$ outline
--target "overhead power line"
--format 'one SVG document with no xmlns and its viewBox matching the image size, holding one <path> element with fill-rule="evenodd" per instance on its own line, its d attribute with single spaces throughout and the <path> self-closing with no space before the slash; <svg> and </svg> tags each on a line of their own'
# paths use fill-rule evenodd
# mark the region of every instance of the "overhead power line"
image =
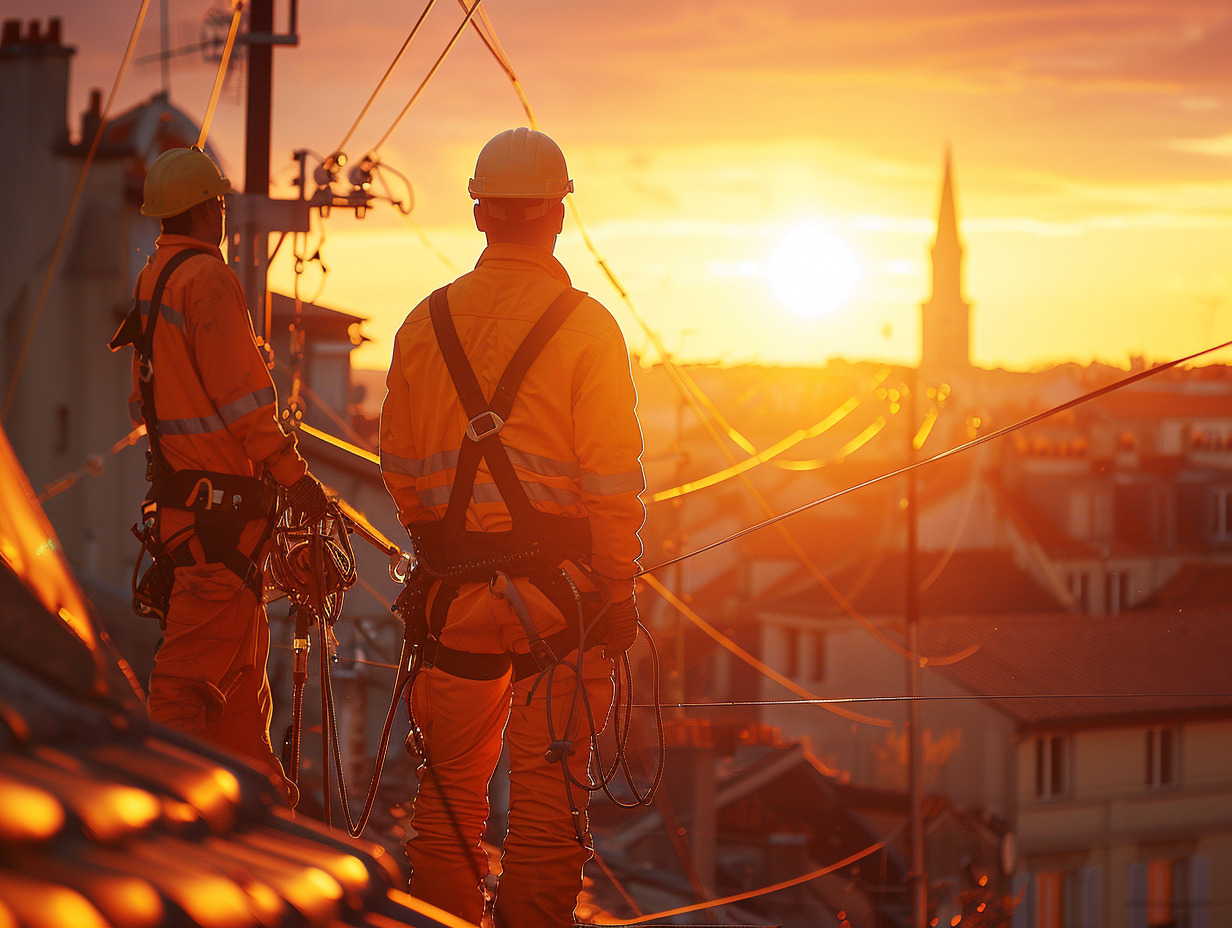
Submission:
<svg viewBox="0 0 1232 928">
<path fill-rule="evenodd" d="M 334 150 L 335 155 L 341 152 L 349 141 L 381 92 L 404 55 L 413 41 L 437 0 L 429 0 L 404 42 L 366 102 L 352 125 Z"/>
<path fill-rule="evenodd" d="M 1232 339 L 1178 359 L 1152 367 L 1021 420 L 934 455 L 824 496 L 734 533 L 722 539 L 640 571 L 639 576 L 659 570 L 742 538 L 794 516 L 864 488 L 880 483 L 916 469 L 953 456 L 1060 413 L 1206 355 L 1232 346 Z"/>
<path fill-rule="evenodd" d="M 385 144 L 435 75 L 465 30 L 480 7 L 482 0 L 474 0 L 473 4 L 467 9 L 465 18 L 452 37 L 416 90 L 390 126 L 377 142 L 369 151 L 374 154 L 379 151 Z"/>
</svg>

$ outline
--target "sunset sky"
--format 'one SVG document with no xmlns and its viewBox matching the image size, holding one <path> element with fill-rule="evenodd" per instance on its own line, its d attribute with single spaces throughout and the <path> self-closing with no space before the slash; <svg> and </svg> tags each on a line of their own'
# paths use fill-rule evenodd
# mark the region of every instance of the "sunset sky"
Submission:
<svg viewBox="0 0 1232 928">
<path fill-rule="evenodd" d="M 837 356 L 914 362 L 918 356 L 918 304 L 929 295 L 928 257 L 946 148 L 952 149 L 977 364 L 1024 369 L 1060 360 L 1125 362 L 1133 354 L 1163 361 L 1232 338 L 1232 5 L 1225 0 L 778 0 L 760 3 L 712 0 L 487 0 L 485 7 L 542 125 L 564 148 L 588 230 L 649 324 L 682 359 L 812 365 Z M 363 220 L 336 213 L 311 238 L 329 273 L 310 266 L 302 290 L 326 305 L 369 317 L 359 366 L 385 366 L 393 332 L 417 299 L 474 264 L 483 242 L 471 223 L 466 186 L 479 147 L 497 131 L 527 122 L 511 84 L 472 31 L 467 33 L 383 149 L 380 160 L 410 178 L 417 204 L 409 221 L 382 203 Z M 377 0 L 348 4 L 300 0 L 300 47 L 275 49 L 273 172 L 283 183 L 293 177 L 292 149 L 330 153 L 350 127 L 422 10 L 420 2 Z M 77 47 L 69 105 L 75 127 L 92 87 L 110 88 L 140 5 L 136 0 L 1 0 L 4 18 L 62 16 L 65 41 Z M 386 132 L 463 17 L 455 0 L 435 6 L 425 27 L 346 150 L 355 161 Z M 568 221 L 557 251 L 575 281 L 614 310 L 633 349 L 654 360 L 648 341 Z M 223 96 L 210 136 L 234 182 L 243 185 L 243 94 L 238 72 Z M 214 67 L 189 54 L 171 67 L 171 100 L 198 120 L 205 112 Z M 171 47 L 197 40 L 208 4 L 202 0 L 166 0 Z M 120 88 L 117 113 L 160 90 L 159 66 L 134 65 Z M 152 0 L 137 55 L 158 52 L 161 3 Z M 290 291 L 291 266 L 280 258 L 273 283 Z M 285 30 L 288 0 L 276 0 L 277 29 Z"/>
</svg>

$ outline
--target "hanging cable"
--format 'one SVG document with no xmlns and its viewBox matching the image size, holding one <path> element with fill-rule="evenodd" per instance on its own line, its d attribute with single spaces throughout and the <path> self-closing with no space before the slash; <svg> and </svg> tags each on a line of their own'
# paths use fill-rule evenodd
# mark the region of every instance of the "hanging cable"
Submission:
<svg viewBox="0 0 1232 928">
<path fill-rule="evenodd" d="M 452 50 L 484 0 L 476 0 L 467 10 L 465 18 L 452 37 L 447 45 L 414 93 L 390 126 L 377 142 L 370 150 L 370 154 L 374 154 L 382 148 L 431 80 Z"/>
<path fill-rule="evenodd" d="M 748 471 L 785 453 L 800 442 L 819 436 L 841 421 L 860 405 L 859 400 L 853 397 L 808 429 L 800 429 L 758 453 L 721 471 L 676 487 L 653 494 L 652 501 L 660 502 L 672 499 L 716 485 Z"/>
<path fill-rule="evenodd" d="M 642 578 L 651 588 L 707 635 L 735 656 L 767 677 L 792 692 L 809 700 L 822 698 L 762 662 L 707 622 L 655 577 L 648 575 Z M 826 704 L 827 709 L 852 721 L 879 727 L 891 727 L 892 723 L 888 720 L 864 715 Z"/>
<path fill-rule="evenodd" d="M 20 352 L 15 363 L 0 416 L 0 421 L 6 423 L 38 324 L 46 303 L 53 280 L 90 170 L 108 124 L 109 115 L 123 78 L 131 62 L 149 5 L 149 0 L 142 0 L 128 43 L 84 161 L 46 271 L 43 281 Z"/>
<path fill-rule="evenodd" d="M 244 5 L 243 0 L 232 0 L 232 20 L 207 107 L 202 123 L 196 147 L 203 150 L 208 136 L 216 106 L 220 95 L 238 30 Z"/>
<path fill-rule="evenodd" d="M 105 456 L 113 456 L 126 448 L 135 445 L 146 433 L 146 426 L 142 424 L 135 428 L 126 436 L 115 443 L 105 455 L 94 454 L 89 456 L 81 467 L 46 485 L 42 493 L 38 495 L 37 500 L 40 504 L 44 503 L 70 488 L 86 476 L 96 476 L 103 471 Z"/>
<path fill-rule="evenodd" d="M 887 836 L 873 844 L 843 859 L 800 876 L 758 889 L 748 891 L 697 904 L 675 908 L 630 919 L 622 919 L 604 923 L 595 923 L 597 928 L 614 928 L 618 926 L 629 926 L 728 905 L 763 896 L 810 881 L 834 872 L 859 861 L 887 847 L 907 827 L 905 822 Z"/>
<path fill-rule="evenodd" d="M 739 531 L 722 539 L 640 571 L 638 577 L 670 566 L 779 523 L 791 517 L 869 486 L 883 482 L 913 470 L 953 456 L 1060 413 L 1200 357 L 1232 346 L 1232 339 L 1186 356 L 1142 371 L 1021 420 L 929 457 L 819 498 Z"/>
</svg>

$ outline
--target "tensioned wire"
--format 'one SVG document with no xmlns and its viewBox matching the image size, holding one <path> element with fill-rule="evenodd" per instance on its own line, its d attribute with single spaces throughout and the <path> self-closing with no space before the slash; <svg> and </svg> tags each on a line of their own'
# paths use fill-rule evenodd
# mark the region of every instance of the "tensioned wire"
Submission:
<svg viewBox="0 0 1232 928">
<path fill-rule="evenodd" d="M 1087 692 L 995 694 L 987 693 L 856 696 L 848 697 L 817 697 L 794 699 L 755 699 L 696 702 L 630 703 L 630 709 L 729 709 L 767 707 L 780 707 L 888 703 L 933 702 L 952 702 L 978 700 L 1005 701 L 1093 699 L 1221 699 L 1232 698 L 1232 692 L 1145 692 L 1117 693 L 1091 691 Z M 335 660 L 345 663 L 352 663 L 394 671 L 400 668 L 395 664 L 339 655 Z M 290 650 L 290 646 L 274 645 L 275 649 Z"/>
<path fill-rule="evenodd" d="M 429 0 L 404 42 L 366 102 L 354 122 L 334 150 L 335 155 L 340 152 L 351 138 L 379 95 L 419 31 L 431 10 L 435 4 L 436 0 Z"/>
<path fill-rule="evenodd" d="M 466 10 L 466 16 L 434 64 L 393 122 L 377 142 L 369 151 L 374 154 L 381 149 L 393 133 L 435 75 L 479 9 L 483 0 L 474 0 L 473 4 Z"/>
</svg>

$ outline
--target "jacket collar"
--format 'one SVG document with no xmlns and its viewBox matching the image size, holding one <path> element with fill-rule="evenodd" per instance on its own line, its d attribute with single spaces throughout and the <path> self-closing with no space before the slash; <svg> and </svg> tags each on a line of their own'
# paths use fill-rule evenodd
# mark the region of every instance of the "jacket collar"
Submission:
<svg viewBox="0 0 1232 928">
<path fill-rule="evenodd" d="M 567 286 L 571 286 L 571 280 L 563 265 L 551 254 L 530 246 L 502 243 L 488 245 L 480 256 L 475 268 L 483 267 L 530 271 L 544 273 L 558 280 Z"/>
<path fill-rule="evenodd" d="M 177 234 L 161 233 L 156 240 L 156 247 L 160 249 L 164 248 L 173 253 L 191 247 L 216 256 L 219 260 L 223 260 L 222 252 L 218 246 L 211 246 L 202 240 L 189 236 Z"/>
</svg>

